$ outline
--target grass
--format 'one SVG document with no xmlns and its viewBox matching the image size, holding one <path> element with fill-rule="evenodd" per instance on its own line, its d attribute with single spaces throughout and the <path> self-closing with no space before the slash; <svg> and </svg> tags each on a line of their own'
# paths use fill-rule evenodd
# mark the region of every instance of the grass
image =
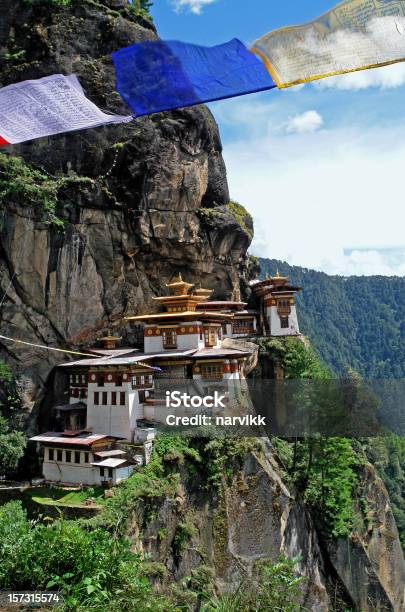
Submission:
<svg viewBox="0 0 405 612">
<path fill-rule="evenodd" d="M 31 489 L 28 493 L 31 497 L 32 501 L 36 503 L 46 505 L 74 507 L 87 507 L 86 500 L 90 498 L 95 500 L 95 505 L 100 505 L 105 502 L 104 493 L 104 489 L 101 487 L 96 487 L 93 489 L 82 489 L 60 488 L 44 486 Z M 90 507 L 94 507 L 94 503 L 88 506 Z"/>
</svg>

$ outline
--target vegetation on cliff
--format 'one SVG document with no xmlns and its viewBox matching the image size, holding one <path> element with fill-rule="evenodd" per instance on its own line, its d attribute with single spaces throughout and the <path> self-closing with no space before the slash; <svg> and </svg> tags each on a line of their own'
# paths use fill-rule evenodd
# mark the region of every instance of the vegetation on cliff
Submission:
<svg viewBox="0 0 405 612">
<path fill-rule="evenodd" d="M 94 181 L 87 177 L 80 177 L 73 173 L 59 177 L 53 177 L 25 162 L 22 158 L 0 153 L 0 203 L 3 208 L 11 201 L 15 200 L 37 208 L 44 213 L 45 219 L 54 226 L 60 228 L 64 226 L 64 221 L 58 214 L 61 204 L 60 192 L 64 189 L 74 186 L 93 185 Z"/>
<path fill-rule="evenodd" d="M 237 224 L 245 234 L 246 234 L 250 242 L 253 238 L 253 219 L 251 215 L 241 204 L 231 201 L 227 205 L 216 207 L 199 208 L 198 216 L 209 229 L 220 229 L 222 224 L 230 220 Z"/>
<path fill-rule="evenodd" d="M 14 429 L 16 422 L 13 414 L 20 405 L 19 399 L 16 392 L 12 370 L 0 359 L 0 476 L 12 474 L 17 468 L 20 461 L 24 455 L 26 444 L 26 436 L 20 431 Z"/>
<path fill-rule="evenodd" d="M 272 440 L 282 462 L 286 479 L 317 515 L 321 524 L 333 537 L 348 536 L 354 527 L 355 514 L 353 498 L 359 482 L 359 467 L 365 462 L 356 451 L 352 440 L 344 437 L 326 437 L 319 434 L 311 434 L 291 442 L 277 438 Z M 318 355 L 311 345 L 300 338 L 258 338 L 260 354 L 269 357 L 276 364 L 283 368 L 286 379 L 324 381 L 331 378 L 331 373 L 322 363 Z M 328 421 L 336 416 L 331 414 L 336 403 L 340 406 L 340 393 L 332 386 L 321 384 L 312 385 L 305 394 L 306 402 L 319 404 L 325 415 L 319 415 Z M 355 376 L 349 383 L 345 393 L 349 392 L 353 403 L 358 391 L 358 381 Z"/>
<path fill-rule="evenodd" d="M 141 16 L 150 18 L 149 10 L 154 3 L 149 0 L 128 0 L 128 5 L 127 9 L 129 13 L 137 17 Z M 29 6 L 45 6 L 58 7 L 62 8 L 72 6 L 77 0 L 23 0 L 24 3 Z M 91 3 L 98 4 L 99 6 L 103 6 L 103 1 L 97 2 L 96 0 L 83 0 Z M 80 0 L 80 2 L 84 1 Z"/>
</svg>

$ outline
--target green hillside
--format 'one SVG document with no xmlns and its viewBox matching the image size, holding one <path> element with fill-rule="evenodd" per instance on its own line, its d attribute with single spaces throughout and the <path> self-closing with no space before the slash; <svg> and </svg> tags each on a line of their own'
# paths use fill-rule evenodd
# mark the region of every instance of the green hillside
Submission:
<svg viewBox="0 0 405 612">
<path fill-rule="evenodd" d="M 273 275 L 278 267 L 281 274 L 288 274 L 294 282 L 302 287 L 303 291 L 298 300 L 298 312 L 301 331 L 308 336 L 328 366 L 340 374 L 348 365 L 367 378 L 405 378 L 405 277 L 385 277 L 381 276 L 353 277 L 330 276 L 324 273 L 269 259 L 260 259 L 261 271 L 263 278 L 267 271 Z"/>
</svg>

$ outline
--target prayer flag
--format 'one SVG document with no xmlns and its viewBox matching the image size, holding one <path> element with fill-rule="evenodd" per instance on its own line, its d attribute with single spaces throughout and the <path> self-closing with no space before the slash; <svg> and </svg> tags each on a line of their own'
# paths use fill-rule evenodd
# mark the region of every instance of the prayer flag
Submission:
<svg viewBox="0 0 405 612">
<path fill-rule="evenodd" d="M 227 43 L 212 47 L 206 47 L 175 41 L 146 41 L 116 51 L 112 55 L 116 70 L 116 89 L 137 116 L 194 105 L 215 100 L 233 97 L 274 88 L 275 84 L 262 62 L 236 38 Z"/>
<path fill-rule="evenodd" d="M 10 85 L 0 89 L 0 145 L 15 144 L 45 136 L 109 124 L 131 121 L 133 116 L 109 115 L 103 112 L 85 96 L 77 77 L 73 75 L 67 76 L 59 74 L 36 80 L 32 80 Z"/>
<path fill-rule="evenodd" d="M 263 61 L 278 87 L 286 87 L 330 76 L 392 64 L 405 60 L 405 0 L 347 0 L 317 19 L 305 25 L 282 28 L 268 33 L 257 40 L 251 48 Z"/>
</svg>

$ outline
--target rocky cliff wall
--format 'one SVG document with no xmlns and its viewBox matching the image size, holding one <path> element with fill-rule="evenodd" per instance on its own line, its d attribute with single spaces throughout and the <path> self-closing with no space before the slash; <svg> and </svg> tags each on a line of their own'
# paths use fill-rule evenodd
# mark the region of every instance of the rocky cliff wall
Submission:
<svg viewBox="0 0 405 612">
<path fill-rule="evenodd" d="M 190 479 L 186 469 L 181 470 L 182 480 L 175 497 L 162 500 L 150 520 L 143 513 L 131 522 L 128 534 L 153 561 L 162 564 L 169 572 L 162 584 L 188 577 L 201 565 L 213 567 L 217 589 L 221 592 L 235 589 L 246 576 L 250 576 L 257 561 L 266 559 L 277 560 L 280 555 L 298 559 L 297 570 L 304 579 L 302 585 L 302 602 L 304 609 L 316 612 L 335 610 L 353 610 L 364 612 L 385 611 L 400 612 L 404 605 L 405 565 L 385 486 L 370 465 L 364 468 L 362 494 L 367 500 L 373 519 L 366 528 L 358 524 L 349 538 L 334 539 L 326 535 L 311 511 L 282 480 L 273 449 L 268 441 L 258 440 L 256 449 L 246 453 L 242 466 L 234 469 L 231 478 L 224 478 L 218 490 L 206 489 L 198 479 Z M 189 524 L 188 538 L 179 552 L 176 537 L 180 525 Z M 142 509 L 150 509 L 147 503 Z"/>
<path fill-rule="evenodd" d="M 64 222 L 62 229 L 50 224 L 48 213 L 23 190 L 0 197 L 0 298 L 4 298 L 0 311 L 1 334 L 32 342 L 62 347 L 78 347 L 90 343 L 113 322 L 118 331 L 131 340 L 131 329 L 122 327 L 121 318 L 127 313 L 142 312 L 154 307 L 151 297 L 165 291 L 165 285 L 179 270 L 189 281 L 215 288 L 215 295 L 222 298 L 239 297 L 240 285 L 246 266 L 246 252 L 253 234 L 249 217 L 244 221 L 229 207 L 229 194 L 217 125 L 207 107 L 193 108 L 141 118 L 128 125 L 108 127 L 47 138 L 2 150 L 8 155 L 21 156 L 29 180 L 30 173 L 37 172 L 57 184 L 57 214 Z M 157 37 L 154 26 L 144 17 L 133 17 L 125 0 L 73 0 L 68 8 L 50 6 L 46 1 L 3 0 L 0 33 L 0 86 L 55 73 L 77 74 L 88 96 L 104 110 L 126 114 L 128 110 L 114 90 L 114 73 L 110 56 L 111 51 L 132 43 Z M 57 354 L 4 342 L 0 346 L 8 361 L 25 375 L 29 385 L 28 399 L 41 399 L 41 390 L 52 367 L 61 357 Z"/>
</svg>

